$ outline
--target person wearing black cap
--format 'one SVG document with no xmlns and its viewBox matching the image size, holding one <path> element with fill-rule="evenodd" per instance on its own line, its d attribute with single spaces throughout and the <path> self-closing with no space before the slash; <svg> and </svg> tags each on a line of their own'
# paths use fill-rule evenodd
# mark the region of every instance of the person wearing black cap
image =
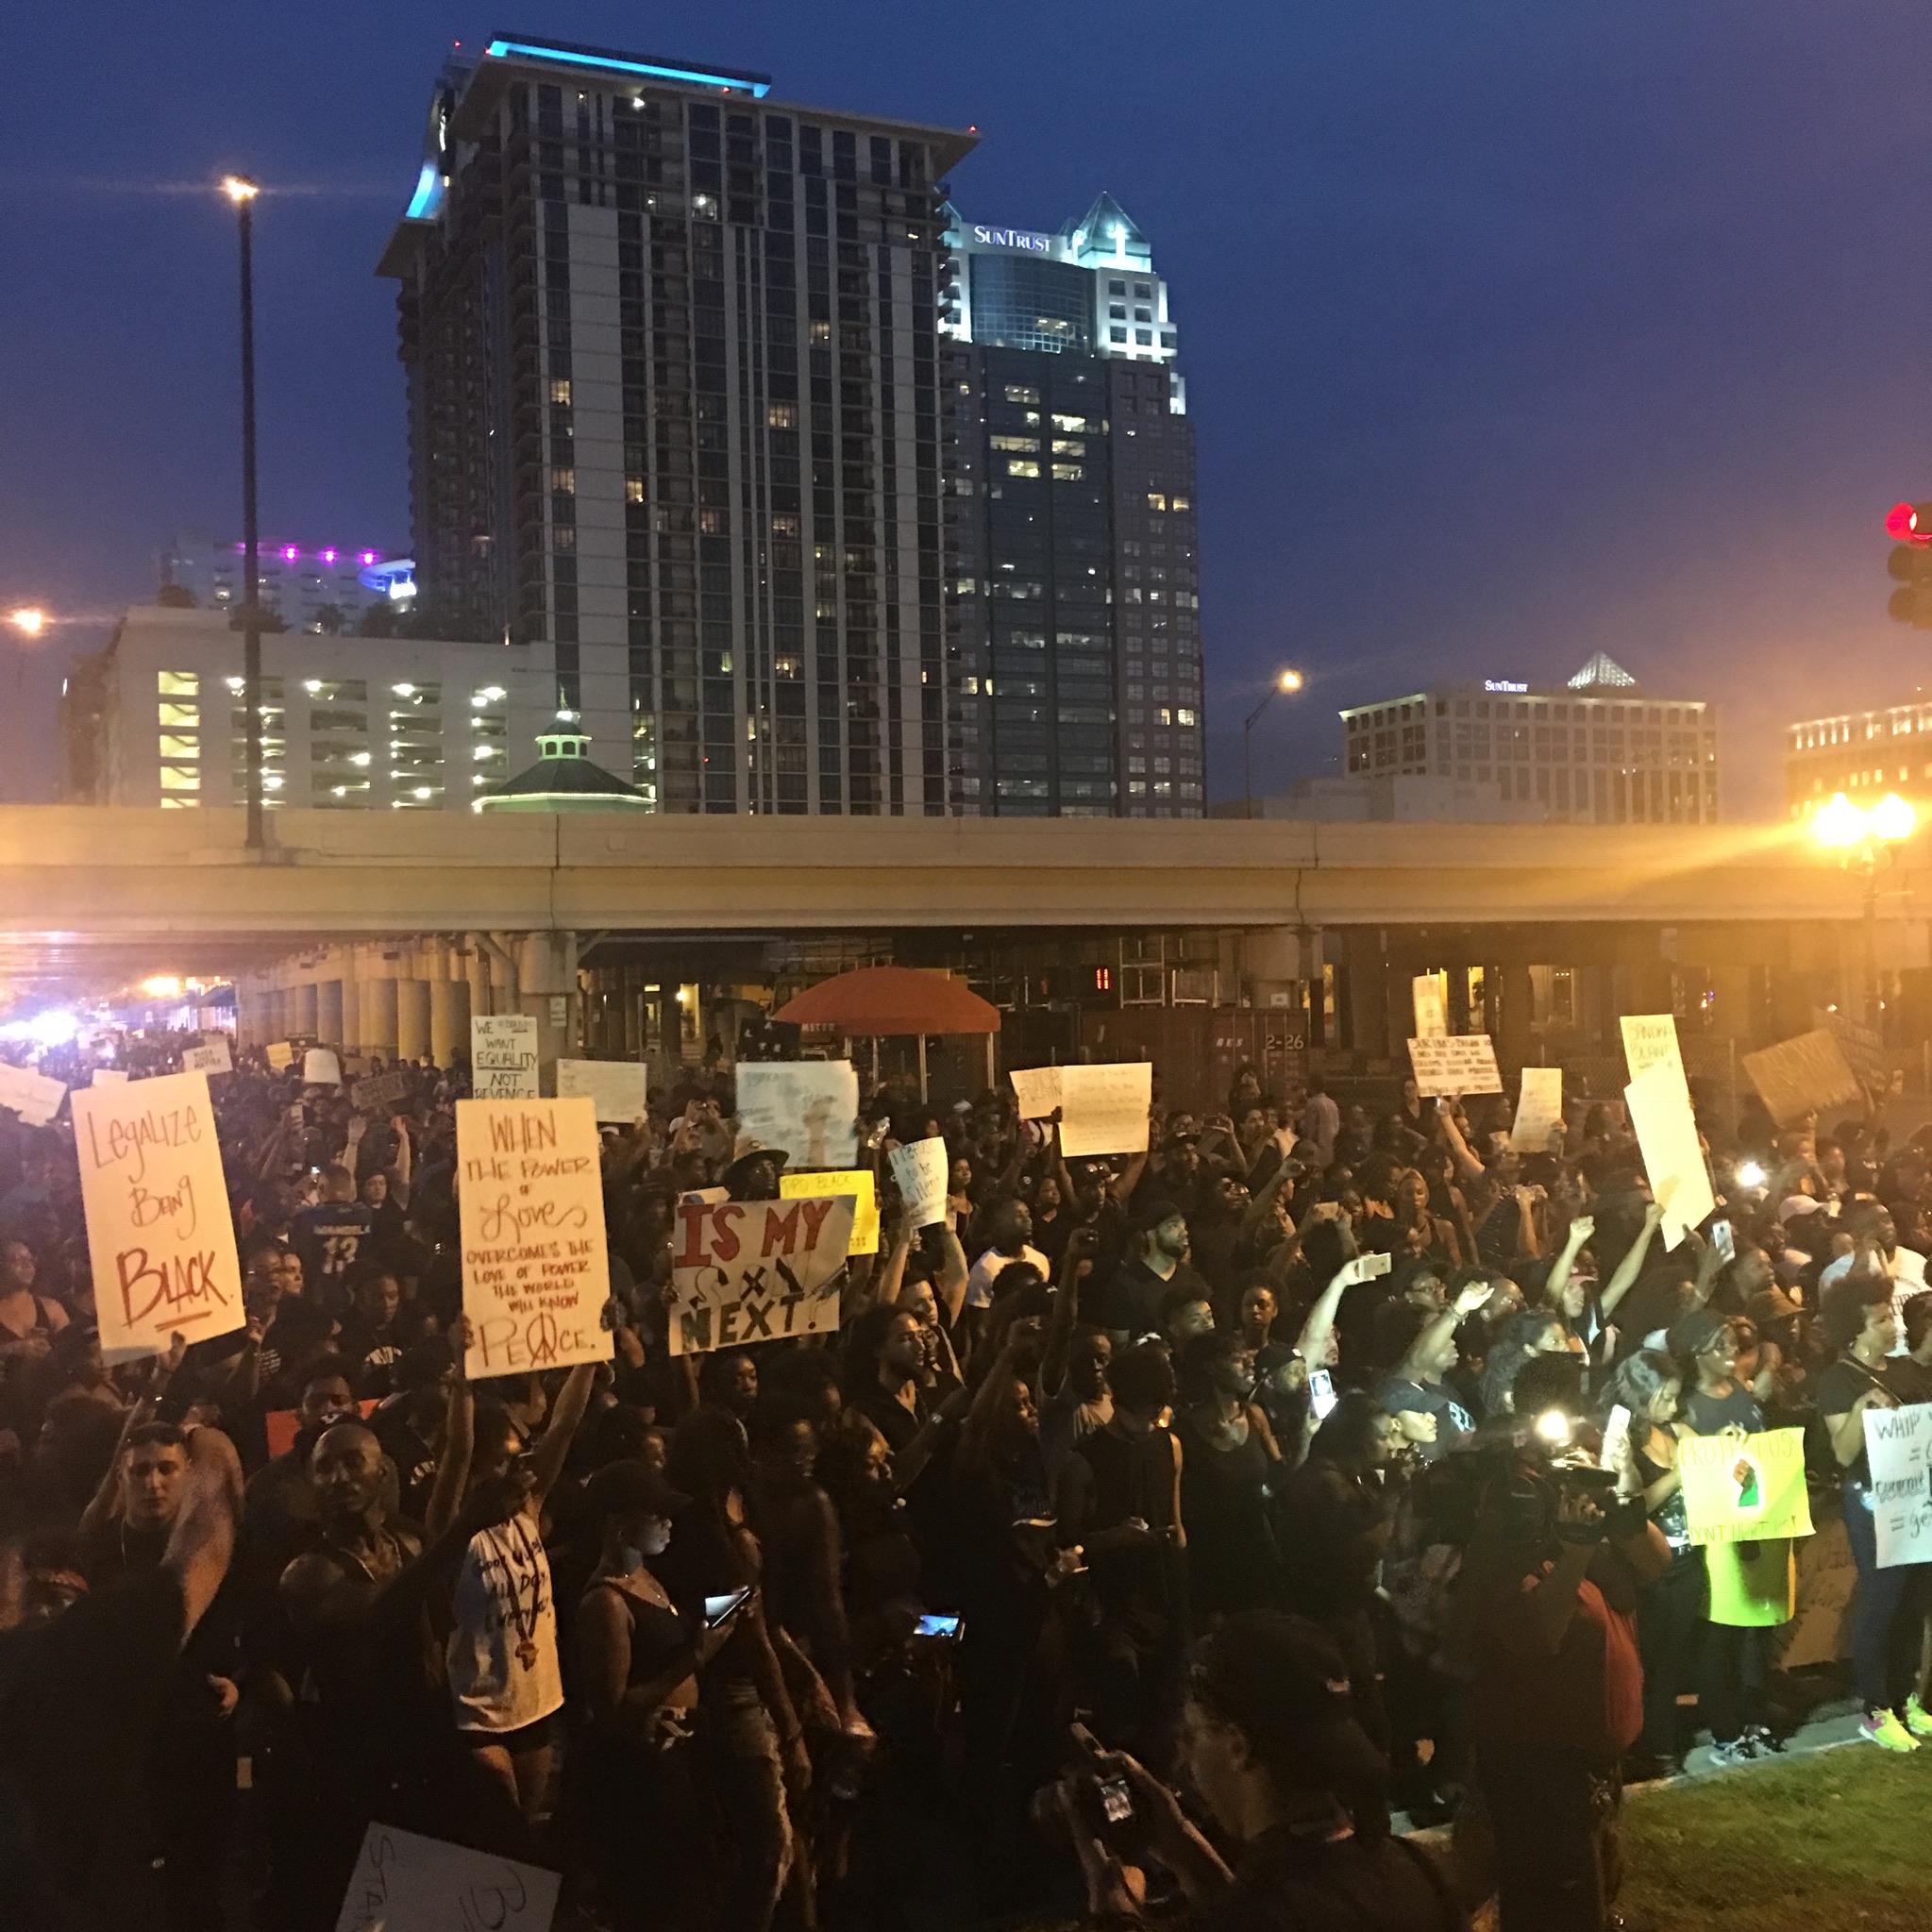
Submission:
<svg viewBox="0 0 1932 1932">
<path fill-rule="evenodd" d="M 741 1153 L 726 1167 L 720 1179 L 731 1201 L 757 1201 L 780 1199 L 780 1174 L 789 1159 L 787 1151 L 752 1146 Z"/>
<path fill-rule="evenodd" d="M 1119 1265 L 1097 1301 L 1096 1319 L 1120 1347 L 1160 1330 L 1161 1309 L 1168 1295 L 1177 1289 L 1188 1291 L 1188 1298 L 1212 1304 L 1212 1290 L 1188 1262 L 1189 1244 L 1188 1226 L 1183 1210 L 1168 1199 L 1156 1199 L 1136 1209 L 1132 1223 L 1141 1252 Z"/>
<path fill-rule="evenodd" d="M 1130 1756 L 1104 1754 L 1058 1787 L 1058 1805 L 1069 1826 L 1087 1887 L 1089 1924 L 1137 1925 L 1146 1923 L 1123 1858 L 1152 1856 L 1177 1875 L 1189 1900 L 1177 1932 L 1268 1932 L 1286 1926 L 1319 1932 L 1462 1932 L 1468 1923 L 1429 1853 L 1391 1835 L 1385 1793 L 1386 1766 L 1353 1716 L 1350 1681 L 1340 1653 L 1315 1624 L 1273 1611 L 1251 1610 L 1232 1616 L 1203 1643 L 1192 1666 L 1182 1722 L 1181 1757 L 1189 1783 L 1239 1854 L 1232 1869 L 1186 1817 L 1173 1792 Z M 1103 1838 L 1095 1826 L 1106 1815 L 1096 1784 L 1124 1783 L 1133 1814 Z"/>
</svg>

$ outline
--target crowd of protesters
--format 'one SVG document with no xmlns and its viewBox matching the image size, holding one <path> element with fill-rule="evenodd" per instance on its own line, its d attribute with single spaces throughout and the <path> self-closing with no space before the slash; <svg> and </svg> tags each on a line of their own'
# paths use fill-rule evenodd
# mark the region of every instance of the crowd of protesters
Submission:
<svg viewBox="0 0 1932 1932">
<path fill-rule="evenodd" d="M 1082 1878 L 1098 1923 L 1450 1928 L 1494 1884 L 1507 1932 L 1605 1926 L 1618 1883 L 1615 1815 L 1623 1779 L 1674 1772 L 1702 1726 L 1723 1764 L 1777 1751 L 1798 1716 L 1773 1667 L 1796 1573 L 1789 1542 L 1692 1546 L 1676 1466 L 1688 1436 L 1804 1427 L 1821 1519 L 1842 1511 L 1859 1573 L 1851 1648 L 1866 1738 L 1903 1754 L 1932 1734 L 1920 1672 L 1927 1571 L 1877 1568 L 1861 1425 L 1866 1409 L 1932 1399 L 1932 1163 L 1855 1120 L 1831 1135 L 1701 1109 L 1720 1210 L 1672 1248 L 1620 1104 L 1575 1099 L 1545 1151 L 1512 1148 L 1505 1098 L 1435 1102 L 1408 1084 L 1386 1114 L 1243 1073 L 1213 1115 L 1155 1105 L 1148 1152 L 1075 1162 L 1004 1093 L 938 1109 L 890 1084 L 865 1099 L 860 1140 L 880 1172 L 882 1238 L 848 1268 L 838 1334 L 674 1357 L 664 1334 L 677 1203 L 698 1188 L 773 1198 L 788 1154 L 739 1140 L 728 1070 L 692 1070 L 604 1144 L 613 1360 L 544 1375 L 466 1381 L 453 1123 L 463 1070 L 409 1069 L 414 1098 L 370 1119 L 347 1097 L 250 1062 L 213 1082 L 244 1283 L 245 1327 L 153 1361 L 103 1367 L 71 1137 L 0 1115 L 0 1891 L 24 1927 L 330 1927 L 370 1821 L 563 1871 L 568 1924 L 625 1928 L 898 1927 L 939 1890 L 966 1900 L 955 1922 L 1050 1907 Z M 952 1154 L 945 1222 L 905 1225 L 886 1153 L 935 1134 Z M 1458 1824 L 1457 1878 L 1390 1834 L 1390 1809 Z"/>
</svg>

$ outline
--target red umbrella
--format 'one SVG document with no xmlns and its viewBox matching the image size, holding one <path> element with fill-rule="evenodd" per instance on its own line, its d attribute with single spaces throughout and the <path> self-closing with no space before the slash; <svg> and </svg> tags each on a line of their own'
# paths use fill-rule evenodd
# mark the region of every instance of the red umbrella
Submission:
<svg viewBox="0 0 1932 1932">
<path fill-rule="evenodd" d="M 1000 1012 L 959 982 L 934 973 L 892 966 L 859 968 L 817 983 L 794 998 L 773 1016 L 777 1020 L 815 1028 L 837 1030 L 850 1035 L 994 1034 L 1001 1029 Z"/>
</svg>

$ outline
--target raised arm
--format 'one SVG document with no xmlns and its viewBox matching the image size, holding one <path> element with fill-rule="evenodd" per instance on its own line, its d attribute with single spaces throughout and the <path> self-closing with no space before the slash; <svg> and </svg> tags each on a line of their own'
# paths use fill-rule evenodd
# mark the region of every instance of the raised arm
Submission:
<svg viewBox="0 0 1932 1932">
<path fill-rule="evenodd" d="M 1462 1319 L 1482 1307 L 1489 1299 L 1493 1285 L 1486 1278 L 1466 1285 L 1445 1308 L 1421 1329 L 1400 1363 L 1396 1371 L 1399 1378 L 1413 1382 L 1420 1381 L 1421 1365 L 1438 1352 Z"/>
<path fill-rule="evenodd" d="M 1655 1201 L 1650 1201 L 1646 1206 L 1643 1226 L 1600 1293 L 1599 1302 L 1601 1314 L 1607 1320 L 1640 1275 L 1652 1242 L 1661 1222 L 1663 1210 Z"/>
<path fill-rule="evenodd" d="M 1544 1290 L 1544 1301 L 1551 1306 L 1560 1306 L 1560 1300 L 1571 1280 L 1576 1256 L 1594 1232 L 1594 1219 L 1587 1216 L 1579 1216 L 1571 1221 L 1563 1246 L 1554 1259 Z"/>
<path fill-rule="evenodd" d="M 595 1387 L 599 1364 L 593 1362 L 574 1365 L 560 1393 L 548 1424 L 531 1457 L 533 1509 L 540 1512 L 549 1492 L 562 1472 L 573 1437 L 586 1412 Z"/>
<path fill-rule="evenodd" d="M 1076 1227 L 1068 1235 L 1042 1359 L 1040 1380 L 1042 1400 L 1057 1392 L 1065 1379 L 1077 1316 L 1079 1284 L 1084 1266 L 1091 1261 L 1098 1249 L 1097 1237 L 1091 1228 Z"/>
<path fill-rule="evenodd" d="M 426 1507 L 425 1528 L 431 1539 L 442 1537 L 455 1519 L 466 1486 L 474 1449 L 474 1394 L 466 1373 L 469 1330 L 468 1319 L 459 1316 L 451 1336 L 456 1368 L 447 1401 L 445 1434 L 431 1493 Z"/>
<path fill-rule="evenodd" d="M 969 1272 L 969 1266 L 957 1232 L 949 1218 L 938 1224 L 942 1255 L 940 1278 L 936 1285 L 941 1299 L 947 1310 L 949 1323 L 957 1324 L 964 1305 Z"/>
</svg>

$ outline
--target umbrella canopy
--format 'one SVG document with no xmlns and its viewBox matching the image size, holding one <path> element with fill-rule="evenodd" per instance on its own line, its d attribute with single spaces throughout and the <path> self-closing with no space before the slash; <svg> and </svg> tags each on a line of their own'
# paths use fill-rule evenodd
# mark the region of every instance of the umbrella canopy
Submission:
<svg viewBox="0 0 1932 1932">
<path fill-rule="evenodd" d="M 851 1035 L 947 1034 L 990 1034 L 1000 1031 L 1001 1013 L 960 983 L 933 973 L 898 966 L 877 966 L 855 969 L 811 986 L 774 1014 L 774 1019 L 805 1027 L 833 1028 Z"/>
</svg>

